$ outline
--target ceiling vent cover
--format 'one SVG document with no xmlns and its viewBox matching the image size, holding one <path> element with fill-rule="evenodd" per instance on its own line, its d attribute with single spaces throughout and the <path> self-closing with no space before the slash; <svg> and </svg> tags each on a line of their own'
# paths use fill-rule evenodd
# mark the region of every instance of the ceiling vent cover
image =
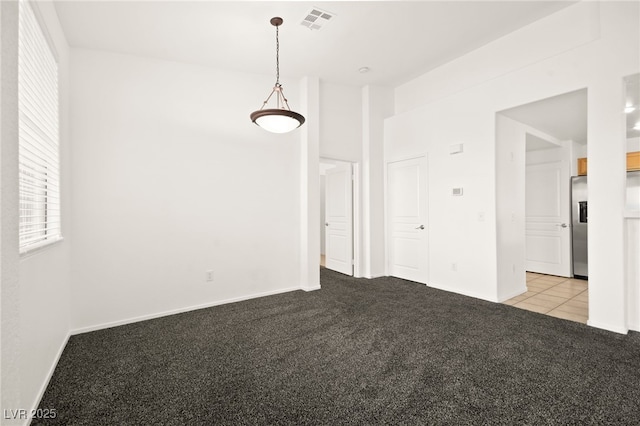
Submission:
<svg viewBox="0 0 640 426">
<path fill-rule="evenodd" d="M 304 19 L 302 20 L 301 25 L 302 25 L 312 30 L 319 30 L 331 20 L 336 14 L 322 10 L 315 7 L 309 11 Z"/>
</svg>

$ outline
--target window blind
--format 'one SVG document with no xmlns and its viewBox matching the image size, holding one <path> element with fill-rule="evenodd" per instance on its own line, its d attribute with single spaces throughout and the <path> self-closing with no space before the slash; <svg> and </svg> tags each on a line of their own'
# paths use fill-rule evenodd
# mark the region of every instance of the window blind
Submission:
<svg viewBox="0 0 640 426">
<path fill-rule="evenodd" d="M 19 245 L 21 253 L 61 239 L 60 200 L 58 81 L 58 67 L 56 59 L 46 36 L 38 21 L 32 5 L 27 0 L 21 0 L 19 16 L 19 58 L 18 81 L 19 133 Z"/>
</svg>

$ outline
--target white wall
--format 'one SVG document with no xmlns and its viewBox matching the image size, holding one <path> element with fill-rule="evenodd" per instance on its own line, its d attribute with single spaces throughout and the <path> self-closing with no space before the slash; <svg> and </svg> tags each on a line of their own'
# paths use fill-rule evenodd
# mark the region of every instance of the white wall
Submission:
<svg viewBox="0 0 640 426">
<path fill-rule="evenodd" d="M 528 125 L 516 121 L 499 112 L 496 117 L 496 197 L 502 201 L 496 205 L 496 237 L 498 250 L 497 255 L 497 301 L 503 301 L 526 291 L 526 270 L 527 266 L 526 239 L 526 219 L 528 215 L 526 200 L 526 166 L 564 159 L 567 170 L 570 147 L 570 141 L 561 142 L 556 138 Z M 527 150 L 527 143 L 530 137 L 547 141 L 552 148 L 532 151 Z"/>
<path fill-rule="evenodd" d="M 543 60 L 569 52 L 576 47 L 598 38 L 598 5 L 593 2 L 590 6 L 580 5 L 567 8 L 524 27 L 429 72 L 396 88 L 395 110 L 398 115 L 426 104 L 467 90 L 495 79 L 499 79 L 518 69 L 525 69 Z M 517 107 L 527 102 L 512 104 Z M 535 100 L 542 99 L 550 96 L 541 96 Z M 541 88 L 537 86 L 531 89 Z"/>
<path fill-rule="evenodd" d="M 361 91 L 359 87 L 354 86 L 320 82 L 320 157 L 330 159 L 352 162 L 361 162 L 362 123 Z"/>
<path fill-rule="evenodd" d="M 356 86 L 330 83 L 322 81 L 320 85 L 319 110 L 320 123 L 319 144 L 319 159 L 338 160 L 359 164 L 362 162 L 362 108 L 361 89 Z M 353 200 L 357 204 L 354 208 L 355 222 L 362 224 L 362 198 Z M 362 246 L 362 242 L 355 239 L 363 240 L 361 226 L 359 230 L 354 228 L 354 251 Z M 362 276 L 358 268 L 362 262 L 362 257 L 355 253 L 356 259 L 355 276 Z M 355 193 L 362 192 L 362 170 L 358 170 L 360 186 Z M 323 228 L 322 234 L 326 233 Z"/>
<path fill-rule="evenodd" d="M 248 113 L 258 108 L 272 86 L 271 77 L 218 71 L 182 64 L 89 50 L 72 49 L 72 175 L 81 177 L 73 181 L 73 245 L 72 329 L 81 330 L 226 301 L 300 288 L 300 160 L 300 129 L 285 135 L 270 135 L 250 122 Z M 292 109 L 300 108 L 298 86 L 293 84 L 286 86 Z M 214 282 L 205 282 L 205 270 L 213 270 Z"/>
<path fill-rule="evenodd" d="M 495 111 L 484 111 L 481 99 L 472 99 L 468 102 L 457 99 L 446 99 L 388 119 L 385 125 L 385 161 L 390 162 L 427 154 L 429 247 L 429 285 L 435 287 L 489 300 L 496 300 L 496 224 L 494 176 L 494 145 Z M 463 153 L 450 155 L 450 145 L 463 144 Z M 464 196 L 451 196 L 451 190 L 455 187 L 462 187 Z M 452 263 L 457 263 L 457 271 L 452 271 Z"/>
<path fill-rule="evenodd" d="M 385 174 L 384 157 L 384 120 L 394 114 L 394 104 L 393 91 L 390 87 L 376 86 L 364 86 L 362 90 L 362 194 L 363 198 L 362 215 L 362 249 L 363 255 L 362 276 L 369 278 L 383 276 L 385 272 L 385 254 L 384 245 L 385 241 L 384 228 L 384 178 Z"/>
<path fill-rule="evenodd" d="M 384 171 L 383 148 L 384 119 L 392 115 L 394 110 L 393 88 L 381 86 L 370 86 L 360 87 L 322 82 L 320 86 L 320 158 L 340 160 L 358 164 L 359 185 L 355 192 L 359 198 L 355 200 L 354 213 L 359 226 L 355 230 L 356 264 L 355 275 L 368 278 L 384 275 Z"/>
<path fill-rule="evenodd" d="M 526 206 L 525 180 L 526 176 L 526 130 L 523 124 L 501 114 L 496 114 L 496 195 L 506 201 L 496 206 L 496 232 L 497 247 L 504 247 L 509 249 L 497 251 L 497 264 L 502 266 L 497 268 L 497 286 L 496 297 L 497 301 L 503 301 L 522 293 L 526 292 L 526 241 L 522 238 L 525 234 Z"/>
<path fill-rule="evenodd" d="M 312 76 L 305 76 L 300 83 L 300 98 L 301 112 L 306 118 L 305 125 L 300 129 L 299 140 L 299 160 L 300 168 L 298 190 L 299 188 L 299 229 L 300 237 L 299 241 L 300 261 L 300 287 L 306 291 L 320 289 L 320 271 L 319 267 L 320 255 L 320 238 L 319 220 L 320 216 L 319 183 L 320 163 L 319 165 L 320 149 L 320 83 L 318 77 Z"/>
<path fill-rule="evenodd" d="M 68 133 L 69 125 L 68 104 L 69 48 L 60 27 L 55 10 L 51 2 L 38 2 L 38 10 L 57 52 L 59 68 L 61 185 L 62 230 L 64 240 L 17 259 L 17 225 L 12 232 L 2 227 L 3 242 L 8 235 L 11 240 L 10 244 L 3 244 L 3 257 L 7 250 L 12 252 L 11 256 L 17 263 L 13 265 L 2 265 L 3 309 L 2 325 L 11 327 L 15 338 L 6 344 L 4 331 L 2 337 L 2 355 L 3 409 L 35 408 L 46 386 L 68 337 L 70 301 L 69 297 L 70 275 L 71 216 L 70 205 L 70 150 Z M 2 182 L 2 191 L 11 193 L 15 198 L 3 202 L 3 208 L 17 209 L 17 172 L 8 180 Z M 5 279 L 4 273 L 18 270 L 18 292 L 12 294 L 11 299 L 5 299 L 5 291 L 10 284 Z M 3 18 L 9 19 L 10 24 L 3 22 L 3 32 L 15 22 L 17 10 L 12 7 L 10 2 L 2 2 Z M 5 83 L 17 85 L 17 81 L 3 82 L 3 107 L 17 108 L 17 98 L 5 97 Z M 3 66 L 16 66 L 14 57 L 4 54 L 9 52 L 3 44 Z M 8 140 L 3 132 L 3 144 L 13 145 L 17 156 L 17 132 Z M 5 360 L 17 361 L 6 370 Z M 5 302 L 14 304 L 10 311 L 5 311 Z M 15 171 L 13 166 L 6 170 L 3 162 L 3 171 Z M 7 387 L 4 381 L 8 378 L 12 384 Z M 17 45 L 15 40 L 11 40 L 13 50 Z M 10 312 L 11 318 L 6 318 L 4 314 Z M 12 105 L 4 104 L 12 100 Z M 12 160 L 17 164 L 17 157 Z"/>
<path fill-rule="evenodd" d="M 5 409 L 24 408 L 20 393 L 21 368 L 20 363 L 21 348 L 20 343 L 20 297 L 18 239 L 18 151 L 18 95 L 17 91 L 18 55 L 18 9 L 17 2 L 0 2 L 0 185 L 0 276 L 1 282 L 0 295 L 0 397 L 2 413 Z"/>
<path fill-rule="evenodd" d="M 626 270 L 627 302 L 627 320 L 629 329 L 637 331 L 640 331 L 640 263 L 638 259 L 640 256 L 640 212 L 636 211 L 634 217 L 630 214 L 626 219 L 626 241 L 627 255 L 625 260 Z"/>
<path fill-rule="evenodd" d="M 496 299 L 496 270 L 500 268 L 497 253 L 509 248 L 495 245 L 497 209 L 506 199 L 496 196 L 496 157 L 503 154 L 497 152 L 494 120 L 495 112 L 582 88 L 589 89 L 590 242 L 590 325 L 624 332 L 624 236 L 622 211 L 624 204 L 624 156 L 626 140 L 620 110 L 623 100 L 623 77 L 639 71 L 639 44 L 638 3 L 627 2 L 605 3 L 581 2 L 560 11 L 447 64 L 396 89 L 396 112 L 401 114 L 387 120 L 385 140 L 387 160 L 427 152 L 429 156 L 430 224 L 430 283 L 461 293 L 491 299 Z M 453 184 L 464 187 L 466 196 L 454 200 L 444 195 Z M 448 144 L 465 142 L 464 156 L 448 156 Z M 450 272 L 446 267 L 458 257 L 459 273 Z M 485 222 L 478 222 L 478 212 L 485 212 Z"/>
<path fill-rule="evenodd" d="M 319 156 L 323 161 L 338 160 L 358 164 L 355 168 L 358 178 L 358 188 L 354 188 L 354 213 L 355 223 L 360 225 L 354 229 L 354 252 L 356 264 L 354 270 L 354 276 L 366 276 L 364 269 L 367 261 L 362 252 L 364 240 L 363 224 L 365 220 L 363 209 L 364 198 L 362 194 L 365 177 L 362 167 L 358 167 L 363 163 L 363 109 L 361 88 L 356 86 L 320 82 L 320 96 L 319 100 L 320 120 L 320 137 Z"/>
<path fill-rule="evenodd" d="M 496 117 L 496 197 L 503 201 L 496 205 L 496 233 L 497 247 L 502 249 L 497 250 L 497 291 L 495 300 L 503 301 L 526 291 L 526 220 L 527 216 L 526 195 L 526 165 L 537 164 L 549 161 L 555 156 L 559 160 L 569 155 L 569 141 L 554 148 L 535 151 L 526 151 L 527 137 L 531 135 L 557 145 L 561 143 L 557 139 L 536 129 L 498 113 Z"/>
<path fill-rule="evenodd" d="M 583 144 L 575 142 L 572 143 L 573 148 L 572 155 L 572 176 L 577 174 L 577 159 L 580 158 L 587 157 L 588 153 L 588 148 L 587 144 Z M 640 151 L 640 137 L 633 138 L 627 138 L 626 152 L 633 152 Z"/>
</svg>

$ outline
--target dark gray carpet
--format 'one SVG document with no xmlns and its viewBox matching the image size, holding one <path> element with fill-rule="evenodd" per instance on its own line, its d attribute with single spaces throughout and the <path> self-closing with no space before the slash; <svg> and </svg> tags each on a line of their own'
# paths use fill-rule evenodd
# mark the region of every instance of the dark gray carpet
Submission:
<svg viewBox="0 0 640 426">
<path fill-rule="evenodd" d="M 298 291 L 181 314 L 71 337 L 39 408 L 55 408 L 59 417 L 41 424 L 115 425 L 264 424 L 505 424 L 637 424 L 640 420 L 640 334 L 624 336 L 507 306 L 477 300 L 394 278 L 355 279 L 322 269 L 322 290 L 308 293 Z"/>
</svg>

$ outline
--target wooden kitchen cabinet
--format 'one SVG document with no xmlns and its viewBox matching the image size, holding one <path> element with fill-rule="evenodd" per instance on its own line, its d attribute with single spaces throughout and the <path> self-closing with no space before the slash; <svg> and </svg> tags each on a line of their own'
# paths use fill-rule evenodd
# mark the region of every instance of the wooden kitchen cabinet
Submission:
<svg viewBox="0 0 640 426">
<path fill-rule="evenodd" d="M 587 158 L 578 158 L 577 163 L 577 171 L 579 176 L 582 176 L 587 175 Z"/>
<path fill-rule="evenodd" d="M 640 170 L 640 151 L 627 153 L 626 163 L 626 167 L 627 171 L 633 171 Z M 577 158 L 577 171 L 579 176 L 587 175 L 587 158 Z"/>
<path fill-rule="evenodd" d="M 627 171 L 631 171 L 640 170 L 640 151 L 635 151 L 637 152 L 631 152 L 627 153 Z"/>
</svg>

